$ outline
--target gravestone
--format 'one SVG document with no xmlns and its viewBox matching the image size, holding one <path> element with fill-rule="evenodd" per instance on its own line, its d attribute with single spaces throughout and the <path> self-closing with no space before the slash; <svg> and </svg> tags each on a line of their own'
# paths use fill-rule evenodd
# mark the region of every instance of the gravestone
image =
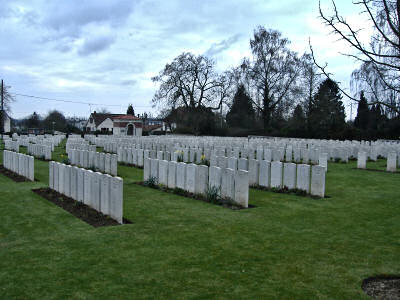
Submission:
<svg viewBox="0 0 400 300">
<path fill-rule="evenodd" d="M 221 168 L 217 167 L 210 167 L 209 170 L 209 188 L 213 188 L 213 187 L 219 190 L 219 194 L 221 189 L 222 172 Z"/>
<path fill-rule="evenodd" d="M 177 163 L 176 174 L 176 187 L 181 189 L 183 190 L 185 189 L 186 173 L 186 164 L 182 162 L 178 162 L 180 163 Z"/>
<path fill-rule="evenodd" d="M 270 187 L 270 174 L 271 162 L 266 160 L 262 160 L 261 162 L 260 160 L 259 177 L 259 182 L 258 184 L 263 187 Z"/>
<path fill-rule="evenodd" d="M 106 174 L 101 177 L 100 186 L 100 206 L 101 212 L 105 215 L 110 215 L 110 196 L 111 184 L 112 176 Z"/>
<path fill-rule="evenodd" d="M 221 197 L 225 199 L 234 199 L 235 189 L 235 170 L 228 168 L 226 168 L 221 170 L 222 174 L 221 183 Z"/>
<path fill-rule="evenodd" d="M 208 166 L 204 165 L 198 165 L 196 169 L 196 175 L 195 190 L 195 194 L 200 194 L 205 195 L 208 187 L 208 174 L 209 170 Z"/>
<path fill-rule="evenodd" d="M 283 178 L 283 186 L 286 187 L 290 190 L 291 190 L 295 189 L 296 185 L 296 164 L 292 163 L 284 163 Z"/>
<path fill-rule="evenodd" d="M 254 186 L 258 185 L 259 177 L 259 161 L 258 161 L 254 159 L 250 159 L 249 162 L 248 174 L 249 178 L 249 182 L 250 186 Z"/>
<path fill-rule="evenodd" d="M 193 164 L 187 164 L 186 167 L 186 175 L 185 186 L 185 190 L 191 193 L 195 193 L 196 174 L 197 165 Z"/>
<path fill-rule="evenodd" d="M 168 184 L 168 161 L 166 160 L 161 160 L 159 161 L 159 165 L 158 178 L 159 178 L 158 182 L 163 185 L 167 186 Z"/>
<path fill-rule="evenodd" d="M 110 214 L 111 218 L 115 219 L 118 223 L 122 224 L 123 222 L 123 182 L 122 178 L 116 177 L 112 177 L 111 179 L 110 202 Z"/>
<path fill-rule="evenodd" d="M 173 161 L 169 161 L 168 164 L 168 180 L 167 185 L 168 183 L 168 188 L 174 189 L 176 186 L 176 176 L 177 162 Z"/>
<path fill-rule="evenodd" d="M 311 179 L 311 195 L 318 196 L 322 198 L 324 197 L 325 191 L 325 171 L 324 167 L 316 165 L 317 166 L 312 166 Z"/>
<path fill-rule="evenodd" d="M 310 190 L 310 165 L 303 164 L 299 164 L 298 166 L 297 164 L 297 181 L 296 185 L 297 189 L 304 191 L 308 194 Z"/>
<path fill-rule="evenodd" d="M 279 161 L 275 161 L 271 162 L 271 180 L 270 184 L 271 188 L 278 188 L 278 189 L 282 187 L 282 163 Z"/>
<path fill-rule="evenodd" d="M 234 201 L 239 205 L 246 208 L 248 207 L 249 184 L 249 182 L 248 171 L 242 170 L 238 170 L 235 174 L 235 190 Z"/>
<path fill-rule="evenodd" d="M 365 169 L 366 167 L 367 153 L 363 151 L 359 151 L 358 153 L 357 160 L 357 168 L 361 169 Z"/>
</svg>

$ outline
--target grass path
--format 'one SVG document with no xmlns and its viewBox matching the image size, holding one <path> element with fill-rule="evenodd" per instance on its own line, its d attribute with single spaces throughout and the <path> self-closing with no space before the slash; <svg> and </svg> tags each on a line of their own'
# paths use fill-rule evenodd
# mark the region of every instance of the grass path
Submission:
<svg viewBox="0 0 400 300">
<path fill-rule="evenodd" d="M 31 188 L 48 185 L 48 162 L 35 160 L 35 182 L 15 183 L 0 174 L 0 298 L 39 299 L 73 298 L 78 299 L 138 299 L 161 298 L 185 299 L 189 298 L 248 299 L 280 298 L 285 299 L 367 299 L 360 288 L 362 279 L 375 274 L 400 274 L 400 174 L 393 174 L 353 170 L 357 162 L 329 164 L 326 193 L 330 198 L 321 200 L 250 189 L 250 201 L 256 208 L 236 211 L 140 186 L 132 183 L 142 179 L 143 170 L 119 165 L 118 172 L 124 179 L 124 216 L 134 224 L 112 227 L 94 228 L 33 193 Z M 58 146 L 52 157 L 61 162 L 64 150 Z M 369 167 L 381 167 L 386 163 L 381 160 L 376 163 L 368 163 Z"/>
</svg>

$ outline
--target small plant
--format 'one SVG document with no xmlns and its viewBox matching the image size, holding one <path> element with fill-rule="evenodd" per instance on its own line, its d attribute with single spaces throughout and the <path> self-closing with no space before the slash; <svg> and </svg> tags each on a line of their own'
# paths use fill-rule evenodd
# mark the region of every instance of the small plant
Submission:
<svg viewBox="0 0 400 300">
<path fill-rule="evenodd" d="M 158 182 L 157 178 L 153 176 L 150 176 L 145 182 L 144 180 L 144 185 L 148 187 L 156 187 Z"/>
<path fill-rule="evenodd" d="M 342 160 L 339 158 L 335 158 L 334 161 L 336 163 L 338 163 Z"/>
<path fill-rule="evenodd" d="M 70 165 L 70 160 L 68 158 L 64 158 L 62 161 L 63 164 Z"/>
<path fill-rule="evenodd" d="M 205 165 L 210 166 L 210 162 L 206 159 L 205 155 L 203 154 L 200 159 L 201 159 L 200 163 L 201 165 Z"/>
<path fill-rule="evenodd" d="M 211 203 L 218 203 L 220 200 L 220 188 L 219 188 L 215 186 L 210 186 L 212 187 L 208 187 L 206 191 L 206 199 Z"/>
<path fill-rule="evenodd" d="M 183 151 L 181 150 L 182 151 L 177 151 L 178 155 L 177 160 L 177 162 L 184 162 L 183 157 Z"/>
</svg>

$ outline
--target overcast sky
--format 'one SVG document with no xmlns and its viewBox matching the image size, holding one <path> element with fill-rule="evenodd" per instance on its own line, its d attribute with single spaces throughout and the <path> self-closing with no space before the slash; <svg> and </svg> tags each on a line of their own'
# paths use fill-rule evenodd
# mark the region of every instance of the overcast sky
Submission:
<svg viewBox="0 0 400 300">
<path fill-rule="evenodd" d="M 257 25 L 278 30 L 292 41 L 290 47 L 301 54 L 308 50 L 309 37 L 321 63 L 327 61 L 336 79 L 348 85 L 350 75 L 355 67 L 353 60 L 341 56 L 337 53 L 346 49 L 344 42 L 336 42 L 336 37 L 329 35 L 329 29 L 324 26 L 318 16 L 318 0 L 248 0 L 244 1 L 226 0 L 160 1 L 142 0 L 117 0 L 113 1 L 97 0 L 52 0 L 0 0 L 0 76 L 11 88 L 10 92 L 50 98 L 96 103 L 101 104 L 92 106 L 41 100 L 16 96 L 17 102 L 12 105 L 12 118 L 25 117 L 35 111 L 43 116 L 51 109 L 61 110 L 65 115 L 88 117 L 90 109 L 95 110 L 104 107 L 115 113 L 125 113 L 129 103 L 133 104 L 136 113 L 150 111 L 157 116 L 157 109 L 151 108 L 151 100 L 157 88 L 151 80 L 166 64 L 185 51 L 212 56 L 216 60 L 218 69 L 222 70 L 237 65 L 242 58 L 250 55 L 249 42 Z M 351 22 L 361 27 L 366 25 L 357 7 L 348 0 L 336 0 L 338 9 Z M 328 12 L 330 1 L 320 0 Z M 367 42 L 370 33 L 367 27 L 363 32 Z M 351 110 L 347 107 L 347 118 Z"/>
</svg>

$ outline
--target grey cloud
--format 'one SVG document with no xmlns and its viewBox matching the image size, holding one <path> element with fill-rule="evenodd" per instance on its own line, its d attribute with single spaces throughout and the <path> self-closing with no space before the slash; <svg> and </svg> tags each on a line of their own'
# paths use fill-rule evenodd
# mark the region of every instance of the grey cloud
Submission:
<svg viewBox="0 0 400 300">
<path fill-rule="evenodd" d="M 132 86 L 136 84 L 137 82 L 137 80 L 122 80 L 120 83 L 121 85 L 126 86 Z"/>
<path fill-rule="evenodd" d="M 109 22 L 111 25 L 116 26 L 121 24 L 128 18 L 132 11 L 134 3 L 132 0 L 106 1 L 103 2 L 95 0 L 86 1 L 78 0 L 74 0 L 72 1 L 48 1 L 47 7 L 43 21 L 44 25 L 55 30 L 69 34 L 75 35 L 79 32 L 81 27 L 93 23 L 100 23 Z"/>
<path fill-rule="evenodd" d="M 109 35 L 107 36 L 103 36 L 85 39 L 84 43 L 78 51 L 78 54 L 84 56 L 94 53 L 102 51 L 108 48 L 114 43 L 115 39 L 115 37 Z"/>
<path fill-rule="evenodd" d="M 220 42 L 215 43 L 211 45 L 211 46 L 205 53 L 206 56 L 212 57 L 228 49 L 229 48 L 238 41 L 241 35 L 239 34 L 235 34 L 229 38 Z"/>
</svg>

